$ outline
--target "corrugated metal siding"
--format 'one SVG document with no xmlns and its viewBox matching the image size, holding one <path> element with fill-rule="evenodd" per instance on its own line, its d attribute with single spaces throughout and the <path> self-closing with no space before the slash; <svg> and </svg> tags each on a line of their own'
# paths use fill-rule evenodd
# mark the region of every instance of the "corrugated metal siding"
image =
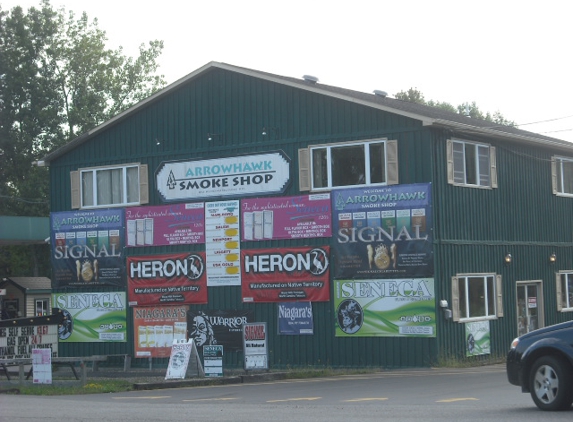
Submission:
<svg viewBox="0 0 573 422">
<path fill-rule="evenodd" d="M 502 275 L 504 316 L 490 322 L 492 356 L 504 356 L 510 343 L 517 333 L 516 286 L 518 281 L 528 281 L 541 280 L 543 284 L 543 306 L 545 326 L 572 319 L 571 313 L 557 312 L 555 274 L 560 270 L 573 270 L 573 228 L 572 224 L 573 198 L 558 197 L 552 194 L 551 183 L 551 152 L 513 144 L 492 144 L 496 149 L 499 188 L 495 189 L 479 189 L 447 185 L 445 137 L 436 136 L 435 175 L 433 189 L 434 199 L 436 278 L 440 296 L 451 304 L 451 277 L 459 273 L 493 273 Z M 463 355 L 465 339 L 465 324 L 444 320 L 439 338 L 440 355 Z M 504 265 L 503 257 L 510 252 L 514 261 L 508 266 Z M 559 260 L 554 264 L 549 264 L 549 255 L 555 251 Z"/>
<path fill-rule="evenodd" d="M 313 144 L 383 137 L 398 140 L 400 183 L 418 183 L 432 181 L 433 164 L 431 159 L 433 146 L 429 130 L 416 121 L 347 102 L 216 69 L 179 88 L 171 95 L 147 106 L 51 164 L 52 182 L 51 206 L 53 211 L 70 210 L 70 187 L 69 172 L 80 167 L 136 162 L 148 163 L 150 171 L 150 205 L 161 204 L 155 184 L 154 171 L 164 161 L 214 158 L 282 149 L 292 160 L 291 184 L 285 195 L 298 195 L 297 149 Z M 196 306 L 192 309 L 254 309 L 256 321 L 266 321 L 270 336 L 269 351 L 271 367 L 319 365 L 338 367 L 364 366 L 391 367 L 427 366 L 435 362 L 439 351 L 437 339 L 375 338 L 336 338 L 333 302 L 313 302 L 314 320 L 314 336 L 277 336 L 277 304 L 242 304 L 240 287 L 209 287 L 209 305 Z M 95 354 L 133 354 L 133 332 L 129 329 L 128 343 L 62 343 L 59 350 L 63 356 Z M 255 248 L 330 244 L 330 239 L 308 239 L 299 241 L 243 242 L 242 249 Z M 202 246 L 191 245 L 183 247 L 126 248 L 126 255 L 151 255 L 171 252 L 203 250 Z M 242 367 L 242 352 L 231 352 L 224 355 L 224 366 Z M 134 365 L 147 365 L 147 359 L 134 359 Z M 276 128 L 267 136 L 262 135 L 262 128 Z M 455 229 L 447 226 L 444 233 L 451 237 Z M 133 315 L 128 311 L 128 325 L 133 326 Z M 213 141 L 208 141 L 208 134 L 216 134 Z M 437 289 L 444 280 L 436 278 Z"/>
</svg>

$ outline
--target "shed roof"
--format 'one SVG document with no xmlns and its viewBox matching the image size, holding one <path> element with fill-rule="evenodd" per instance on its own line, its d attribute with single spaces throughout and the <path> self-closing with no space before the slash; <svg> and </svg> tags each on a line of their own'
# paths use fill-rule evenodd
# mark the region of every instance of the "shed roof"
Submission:
<svg viewBox="0 0 573 422">
<path fill-rule="evenodd" d="M 85 142 L 109 126 L 127 118 L 138 110 L 176 90 L 182 85 L 214 69 L 221 69 L 246 75 L 305 90 L 374 108 L 421 121 L 423 125 L 428 126 L 447 128 L 462 134 L 469 134 L 486 136 L 532 144 L 550 146 L 564 150 L 573 151 L 573 144 L 563 140 L 523 130 L 510 126 L 500 125 L 487 121 L 467 117 L 460 114 L 434 107 L 363 92 L 318 83 L 315 78 L 293 78 L 250 69 L 219 62 L 211 62 L 171 84 L 144 100 L 93 129 L 76 138 L 65 145 L 47 155 L 36 164 L 40 165 L 49 165 L 49 163 Z"/>
<path fill-rule="evenodd" d="M 37 292 L 38 293 L 47 293 L 51 292 L 52 288 L 52 284 L 50 279 L 46 277 L 4 277 L 0 283 L 0 286 L 4 286 L 9 283 L 13 284 L 15 286 L 21 290 L 27 293 Z"/>
</svg>

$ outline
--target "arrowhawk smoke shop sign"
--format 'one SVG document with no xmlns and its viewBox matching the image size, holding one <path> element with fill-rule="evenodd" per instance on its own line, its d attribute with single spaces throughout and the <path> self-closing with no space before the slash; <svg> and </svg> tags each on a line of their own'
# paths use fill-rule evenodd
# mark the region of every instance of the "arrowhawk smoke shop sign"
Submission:
<svg viewBox="0 0 573 422">
<path fill-rule="evenodd" d="M 164 201 L 183 201 L 191 199 L 258 194 L 283 193 L 290 182 L 290 160 L 283 151 L 262 154 L 241 156 L 194 161 L 165 162 L 160 165 L 156 173 L 156 183 L 158 191 Z"/>
</svg>

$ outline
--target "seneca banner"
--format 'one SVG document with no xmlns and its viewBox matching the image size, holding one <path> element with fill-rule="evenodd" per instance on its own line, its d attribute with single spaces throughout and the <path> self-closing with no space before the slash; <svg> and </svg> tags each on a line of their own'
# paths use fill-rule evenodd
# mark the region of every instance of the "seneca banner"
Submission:
<svg viewBox="0 0 573 422">
<path fill-rule="evenodd" d="M 434 276 L 431 194 L 431 184 L 413 184 L 368 188 L 338 190 L 332 194 L 333 207 L 334 245 L 336 260 L 336 278 L 391 278 L 430 277 Z"/>
<path fill-rule="evenodd" d="M 330 267 L 328 246 L 318 247 L 282 248 L 246 250 L 241 250 L 242 272 L 242 292 L 243 302 L 270 302 L 293 301 L 329 301 L 329 273 Z"/>
<path fill-rule="evenodd" d="M 200 251 L 195 253 L 184 253 L 148 256 L 127 257 L 128 277 L 128 294 L 130 306 L 140 306 L 178 304 L 203 304 L 208 302 L 205 268 L 205 253 Z"/>
<path fill-rule="evenodd" d="M 50 217 L 51 237 L 51 248 L 54 288 L 72 286 L 76 288 L 90 288 L 101 285 L 125 286 L 124 274 L 125 270 L 124 259 L 122 252 L 125 245 L 124 238 L 124 209 L 106 209 L 104 210 L 78 211 L 51 213 Z"/>
<path fill-rule="evenodd" d="M 127 317 L 126 296 L 125 292 L 104 292 L 102 293 L 60 293 L 52 294 L 52 304 L 61 310 L 64 319 L 59 329 L 59 342 L 127 342 Z"/>
<path fill-rule="evenodd" d="M 336 322 L 335 337 L 436 337 L 436 329 L 434 278 L 423 278 L 421 279 L 370 280 L 335 280 L 335 293 L 334 307 Z"/>
</svg>

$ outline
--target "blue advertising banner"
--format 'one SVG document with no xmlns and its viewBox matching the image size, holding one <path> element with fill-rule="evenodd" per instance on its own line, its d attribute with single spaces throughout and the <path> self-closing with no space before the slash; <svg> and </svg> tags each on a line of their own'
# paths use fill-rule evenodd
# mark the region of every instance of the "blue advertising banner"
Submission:
<svg viewBox="0 0 573 422">
<path fill-rule="evenodd" d="M 279 335 L 313 335 L 313 315 L 311 302 L 283 302 L 278 304 L 278 331 Z"/>
<path fill-rule="evenodd" d="M 337 260 L 335 278 L 407 278 L 432 277 L 434 272 L 433 263 L 433 252 L 431 184 L 390 185 L 378 188 L 361 188 L 338 190 L 332 194 L 333 210 L 334 254 Z"/>
<path fill-rule="evenodd" d="M 105 285 L 119 286 L 123 287 L 126 283 L 123 250 L 125 245 L 124 209 L 112 209 L 50 213 L 51 238 L 51 257 L 53 269 L 53 286 L 57 288 L 70 286 L 77 287 L 91 287 Z"/>
</svg>

